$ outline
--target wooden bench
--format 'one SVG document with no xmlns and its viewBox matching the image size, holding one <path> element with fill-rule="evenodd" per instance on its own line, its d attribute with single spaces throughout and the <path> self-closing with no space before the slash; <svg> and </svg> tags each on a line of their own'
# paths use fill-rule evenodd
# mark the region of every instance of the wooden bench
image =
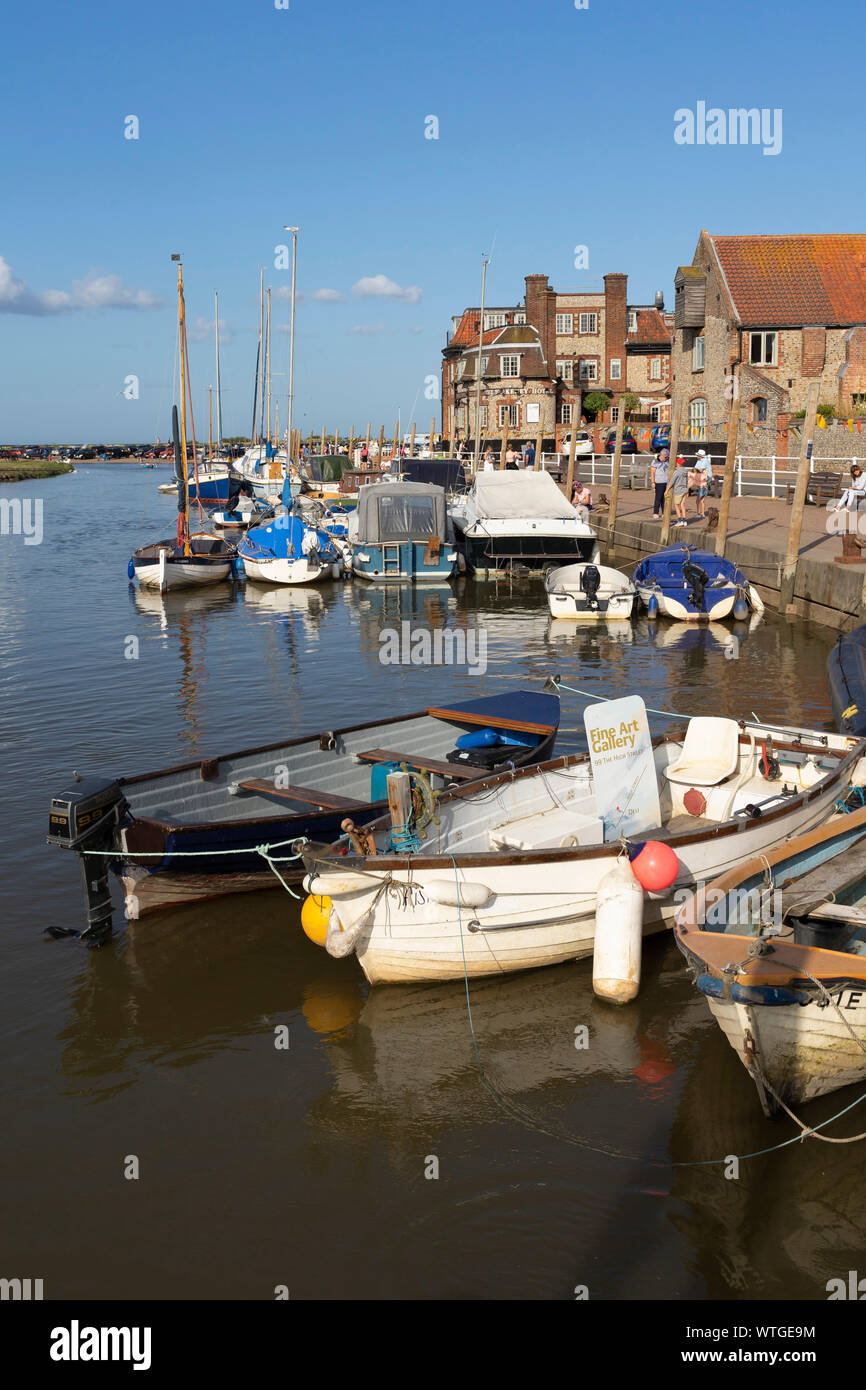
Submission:
<svg viewBox="0 0 866 1390">
<path fill-rule="evenodd" d="M 825 470 L 811 472 L 806 491 L 806 501 L 813 497 L 817 506 L 825 495 L 828 500 L 838 496 L 842 477 L 841 473 Z M 786 480 L 786 503 L 791 503 L 797 480 L 796 473 Z"/>
<path fill-rule="evenodd" d="M 460 765 L 444 761 L 382 749 L 373 749 L 357 754 L 358 758 L 366 762 L 386 762 L 403 763 L 413 770 L 430 772 L 455 781 L 472 780 L 485 770 L 476 768 L 470 770 Z"/>
<path fill-rule="evenodd" d="M 349 811 L 364 809 L 368 803 L 342 797 L 332 793 L 293 786 L 277 788 L 273 782 L 262 780 L 249 780 L 236 784 L 239 790 L 265 796 L 274 797 L 281 800 L 305 802 L 326 810 Z"/>
</svg>

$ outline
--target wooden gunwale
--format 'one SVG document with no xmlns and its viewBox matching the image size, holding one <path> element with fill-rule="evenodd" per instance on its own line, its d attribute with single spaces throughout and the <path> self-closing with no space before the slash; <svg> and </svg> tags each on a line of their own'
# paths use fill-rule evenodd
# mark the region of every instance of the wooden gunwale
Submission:
<svg viewBox="0 0 866 1390">
<path fill-rule="evenodd" d="M 818 826 L 783 844 L 728 871 L 707 884 L 704 893 L 704 902 L 710 910 L 714 909 L 731 890 L 750 878 L 761 875 L 768 869 L 827 840 L 833 839 L 846 830 L 862 824 L 866 835 L 866 806 L 847 815 L 844 821 L 838 820 Z M 707 911 L 701 911 L 697 893 L 684 903 L 678 915 L 676 926 L 685 930 L 706 931 L 701 924 L 705 921 Z M 729 937 L 725 932 L 710 932 L 706 935 Z M 714 901 L 706 902 L 711 893 Z"/>
<path fill-rule="evenodd" d="M 464 854 L 414 855 L 380 855 L 365 857 L 341 856 L 340 865 L 342 869 L 368 865 L 379 871 L 412 868 L 422 870 L 439 868 L 444 860 L 459 867 L 518 866 L 531 862 L 557 863 L 564 861 L 575 862 L 618 855 L 622 849 L 617 841 L 604 845 L 522 851 L 478 851 Z M 835 756 L 839 761 L 837 768 L 814 786 L 788 798 L 775 810 L 750 817 L 741 816 L 728 819 L 711 828 L 694 833 L 683 831 L 672 835 L 664 842 L 673 848 L 738 833 L 759 823 L 764 824 L 788 816 L 791 810 L 826 794 L 830 787 L 839 783 L 846 771 L 866 750 L 866 739 L 860 739 L 849 749 L 824 749 L 821 756 Z M 548 762 L 532 764 L 450 790 L 440 795 L 440 803 L 474 795 L 509 780 L 515 781 L 540 772 L 551 772 L 588 761 L 588 754 L 568 754 Z M 774 751 L 808 751 L 801 742 L 784 743 L 774 740 Z M 682 742 L 682 737 L 663 735 L 652 740 L 653 748 L 672 742 Z M 751 741 L 748 734 L 740 734 L 740 743 L 749 746 Z M 364 829 L 368 832 L 375 829 L 375 823 L 368 822 Z M 323 857 L 319 862 L 332 864 Z"/>
</svg>

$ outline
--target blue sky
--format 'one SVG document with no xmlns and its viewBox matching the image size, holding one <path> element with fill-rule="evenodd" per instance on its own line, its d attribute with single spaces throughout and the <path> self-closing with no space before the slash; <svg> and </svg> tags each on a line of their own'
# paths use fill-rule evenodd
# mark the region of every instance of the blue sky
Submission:
<svg viewBox="0 0 866 1390">
<path fill-rule="evenodd" d="M 863 225 L 863 192 L 855 153 L 862 122 L 861 9 L 849 0 L 819 10 L 801 0 L 731 0 L 724 6 L 591 0 L 583 11 L 567 0 L 294 0 L 282 11 L 270 0 L 149 0 L 146 6 L 49 3 L 5 10 L 0 152 L 4 211 L 0 231 L 0 441 L 133 441 L 167 436 L 174 348 L 174 250 L 183 253 L 189 323 L 198 327 L 191 366 L 199 436 L 206 432 L 207 386 L 213 382 L 213 289 L 220 290 L 224 432 L 249 431 L 257 335 L 259 267 L 273 288 L 272 373 L 285 422 L 287 271 L 273 268 L 285 223 L 299 224 L 295 424 L 320 431 L 417 420 L 424 429 L 438 403 L 425 398 L 425 377 L 436 376 L 450 316 L 479 299 L 481 254 L 489 252 L 488 303 L 517 302 L 527 273 L 545 272 L 560 289 L 595 288 L 606 271 L 627 271 L 631 302 L 647 302 L 660 287 L 670 305 L 676 264 L 691 260 L 698 232 L 858 231 Z M 769 157 L 758 146 L 677 145 L 674 112 L 709 106 L 782 109 L 783 149 Z M 130 373 L 140 378 L 137 402 L 120 394 Z M 589 247 L 589 270 L 574 269 L 574 246 Z M 139 140 L 123 138 L 128 115 L 139 117 Z M 438 118 L 439 139 L 425 139 L 425 117 Z"/>
</svg>

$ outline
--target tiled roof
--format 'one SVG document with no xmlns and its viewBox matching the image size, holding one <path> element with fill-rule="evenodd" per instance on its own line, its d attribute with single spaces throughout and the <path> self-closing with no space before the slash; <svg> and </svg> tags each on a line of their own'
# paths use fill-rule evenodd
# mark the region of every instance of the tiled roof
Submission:
<svg viewBox="0 0 866 1390">
<path fill-rule="evenodd" d="M 670 330 L 661 313 L 655 308 L 635 310 L 637 318 L 637 331 L 628 333 L 627 343 L 669 343 L 671 339 Z"/>
<path fill-rule="evenodd" d="M 743 324 L 789 325 L 816 324 L 828 326 L 866 323 L 866 234 L 819 234 L 815 235 L 749 236 L 710 236 L 723 271 L 738 317 Z"/>
<path fill-rule="evenodd" d="M 464 314 L 460 324 L 450 341 L 449 347 L 464 347 L 472 345 L 477 346 L 479 338 L 479 315 Z M 483 337 L 483 344 L 492 343 L 504 329 L 498 328 L 485 331 Z"/>
</svg>

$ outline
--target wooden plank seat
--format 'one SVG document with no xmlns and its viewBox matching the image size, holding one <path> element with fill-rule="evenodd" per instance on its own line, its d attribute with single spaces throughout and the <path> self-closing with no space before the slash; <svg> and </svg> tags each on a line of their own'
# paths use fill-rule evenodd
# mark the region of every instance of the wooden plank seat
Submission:
<svg viewBox="0 0 866 1390">
<path fill-rule="evenodd" d="M 809 477 L 806 494 L 807 501 L 814 496 L 816 505 L 820 505 L 824 497 L 830 500 L 838 496 L 842 477 L 841 473 L 828 470 L 815 470 Z M 797 480 L 795 475 L 786 481 L 786 503 L 791 503 Z"/>
<path fill-rule="evenodd" d="M 384 762 L 404 763 L 413 770 L 430 772 L 455 781 L 474 780 L 485 770 L 477 768 L 471 769 L 445 761 L 428 758 L 422 755 L 408 755 L 404 753 L 381 749 L 373 749 L 357 754 L 358 758 L 364 761 L 373 763 Z"/>
<path fill-rule="evenodd" d="M 284 800 L 304 802 L 318 806 L 326 810 L 351 811 L 364 809 L 367 803 L 339 796 L 333 793 L 294 786 L 276 788 L 273 782 L 264 780 L 247 780 L 237 784 L 239 790 Z"/>
</svg>

